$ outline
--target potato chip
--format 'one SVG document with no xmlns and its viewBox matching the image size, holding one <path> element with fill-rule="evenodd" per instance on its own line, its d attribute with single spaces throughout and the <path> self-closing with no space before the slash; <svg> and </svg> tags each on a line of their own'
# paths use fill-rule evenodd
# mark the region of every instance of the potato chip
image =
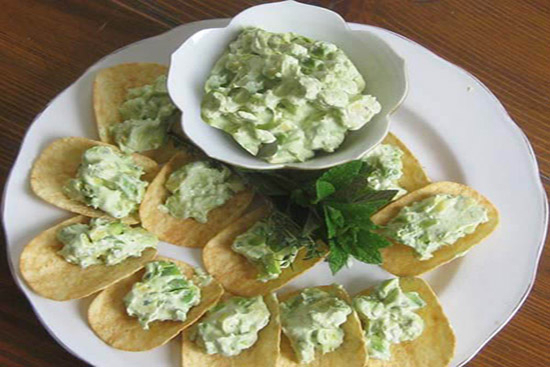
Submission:
<svg viewBox="0 0 550 367">
<path fill-rule="evenodd" d="M 127 63 L 100 70 L 95 77 L 93 88 L 93 103 L 100 140 L 107 143 L 116 145 L 111 136 L 109 130 L 111 126 L 123 122 L 119 112 L 119 107 L 125 102 L 128 90 L 129 89 L 151 84 L 161 75 L 166 75 L 168 71 L 168 67 L 163 65 L 152 63 Z M 178 150 L 174 145 L 173 141 L 169 140 L 166 145 L 158 149 L 142 152 L 141 154 L 151 158 L 160 163 L 168 161 Z"/>
<path fill-rule="evenodd" d="M 97 217 L 106 216 L 106 213 L 98 209 L 95 209 L 81 202 L 71 199 L 64 194 L 62 190 L 69 180 L 76 177 L 82 154 L 88 149 L 98 145 L 110 146 L 104 143 L 83 138 L 75 137 L 69 137 L 56 140 L 45 149 L 34 163 L 31 173 L 31 187 L 35 194 L 44 200 L 58 207 L 72 212 L 90 217 Z M 137 154 L 132 155 L 135 163 L 144 169 L 145 174 L 142 178 L 147 181 L 151 181 L 157 171 L 158 166 L 154 161 L 144 156 Z M 137 213 L 131 217 L 123 218 L 124 222 L 129 223 L 137 223 L 139 220 Z M 112 147 L 118 151 L 118 148 Z"/>
<path fill-rule="evenodd" d="M 412 153 L 395 135 L 389 132 L 381 144 L 389 144 L 399 148 L 404 153 L 401 159 L 403 164 L 403 174 L 398 183 L 398 185 L 408 192 L 411 192 L 421 188 L 427 185 L 431 182 L 417 158 Z"/>
<path fill-rule="evenodd" d="M 211 239 L 203 249 L 203 262 L 207 271 L 215 277 L 231 293 L 244 296 L 251 296 L 270 293 L 280 288 L 324 259 L 326 255 L 306 260 L 306 248 L 301 249 L 291 267 L 285 268 L 278 278 L 264 282 L 257 280 L 258 271 L 256 267 L 243 256 L 233 251 L 231 247 L 236 237 L 252 227 L 256 222 L 269 214 L 269 208 L 265 205 L 249 213 L 230 225 L 215 237 Z"/>
<path fill-rule="evenodd" d="M 334 351 L 323 354 L 317 351 L 314 360 L 308 364 L 300 364 L 297 359 L 289 340 L 283 332 L 281 336 L 281 351 L 277 366 L 280 367 L 296 367 L 300 366 L 317 367 L 363 367 L 367 365 L 368 357 L 360 321 L 356 313 L 352 312 L 347 318 L 347 320 L 341 327 L 345 333 L 343 343 Z M 324 286 L 315 287 L 338 297 L 347 302 L 351 307 L 351 299 L 344 289 L 336 285 Z M 302 291 L 295 291 L 279 296 L 280 304 Z"/>
<path fill-rule="evenodd" d="M 206 311 L 217 303 L 223 293 L 223 289 L 217 281 L 213 280 L 206 286 L 201 286 L 201 298 L 200 303 L 190 309 L 184 322 L 178 321 L 154 321 L 149 326 L 149 330 L 144 330 L 136 317 L 132 317 L 127 314 L 123 299 L 128 292 L 130 292 L 134 283 L 141 281 L 145 270 L 142 270 L 114 284 L 97 295 L 90 305 L 88 312 L 88 320 L 91 327 L 98 337 L 111 346 L 118 349 L 129 351 L 143 351 L 153 349 L 166 343 L 192 324 L 202 316 Z M 194 274 L 193 267 L 183 262 L 158 256 L 155 260 L 161 260 L 174 262 L 180 267 L 184 275 L 190 279 Z"/>
<path fill-rule="evenodd" d="M 88 223 L 90 218 L 82 216 L 76 216 L 57 225 L 41 233 L 30 242 L 24 249 L 20 258 L 20 270 L 23 277 L 31 289 L 43 297 L 59 301 L 82 298 L 99 291 L 142 268 L 145 264 L 156 256 L 156 250 L 151 248 L 145 249 L 140 257 L 131 257 L 118 264 L 110 266 L 104 265 L 94 265 L 84 268 L 66 261 L 62 256 L 57 253 L 64 246 L 56 238 L 57 231 L 66 226 L 77 223 Z"/>
<path fill-rule="evenodd" d="M 450 324 L 440 305 L 436 295 L 428 284 L 421 278 L 400 278 L 399 282 L 401 287 L 404 292 L 417 292 L 426 303 L 425 307 L 415 311 L 424 321 L 424 331 L 417 339 L 396 344 L 392 344 L 391 349 L 391 360 L 386 361 L 370 358 L 368 365 L 370 367 L 443 367 L 448 365 L 453 357 L 456 343 L 454 333 Z M 356 294 L 357 296 L 364 295 L 368 295 L 373 291 L 374 287 Z"/>
<path fill-rule="evenodd" d="M 165 187 L 165 183 L 172 172 L 187 164 L 200 159 L 193 155 L 182 152 L 176 155 L 162 168 L 149 187 L 139 210 L 143 226 L 148 230 L 156 235 L 159 239 L 176 245 L 188 247 L 202 247 L 212 238 L 224 228 L 242 215 L 250 203 L 254 195 L 252 191 L 246 190 L 237 193 L 223 205 L 212 210 L 208 214 L 208 219 L 207 223 L 201 223 L 191 218 L 183 219 L 174 217 L 167 212 L 158 209 L 166 200 L 170 193 Z"/>
<path fill-rule="evenodd" d="M 402 208 L 416 202 L 438 194 L 462 195 L 474 198 L 481 205 L 487 209 L 489 221 L 479 225 L 474 232 L 459 239 L 451 245 L 445 245 L 434 252 L 432 258 L 425 260 L 420 260 L 413 248 L 396 242 L 391 239 L 392 245 L 381 250 L 383 260 L 382 267 L 389 272 L 398 276 L 415 276 L 431 270 L 451 261 L 467 251 L 487 237 L 497 226 L 499 222 L 499 215 L 497 210 L 489 200 L 473 189 L 467 186 L 451 182 L 436 182 L 408 194 L 391 203 L 371 217 L 372 221 L 378 225 L 385 225 L 398 214 Z"/>
<path fill-rule="evenodd" d="M 196 343 L 190 339 L 190 329 L 184 330 L 182 334 L 182 367 L 254 367 L 258 366 L 267 367 L 276 367 L 279 353 L 280 336 L 281 326 L 280 328 L 279 307 L 276 294 L 270 294 L 263 297 L 270 314 L 270 320 L 267 326 L 260 330 L 257 341 L 251 348 L 244 350 L 239 355 L 228 357 L 218 354 L 210 355 L 206 354 L 202 348 Z M 234 296 L 226 293 L 223 298 L 227 299 Z"/>
</svg>

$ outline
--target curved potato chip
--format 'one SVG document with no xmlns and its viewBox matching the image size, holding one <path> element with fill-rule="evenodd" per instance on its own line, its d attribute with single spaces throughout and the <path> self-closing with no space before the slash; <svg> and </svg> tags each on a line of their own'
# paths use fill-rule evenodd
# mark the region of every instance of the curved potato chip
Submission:
<svg viewBox="0 0 550 367">
<path fill-rule="evenodd" d="M 156 249 L 149 248 L 143 251 L 141 257 L 131 257 L 120 263 L 112 266 L 100 265 L 94 265 L 84 268 L 66 261 L 62 256 L 57 253 L 63 246 L 56 238 L 57 231 L 66 226 L 77 223 L 88 223 L 90 218 L 82 216 L 76 216 L 42 232 L 36 237 L 24 248 L 20 258 L 20 270 L 23 277 L 31 289 L 43 297 L 59 301 L 82 298 L 101 290 L 121 279 L 139 270 L 156 255 Z"/>
<path fill-rule="evenodd" d="M 47 147 L 40 155 L 35 162 L 32 169 L 30 178 L 32 191 L 42 199 L 58 207 L 72 212 L 90 217 L 97 217 L 106 216 L 106 213 L 98 209 L 95 209 L 81 202 L 71 199 L 64 194 L 62 189 L 69 179 L 75 178 L 80 164 L 83 153 L 88 149 L 98 145 L 110 146 L 117 150 L 119 149 L 108 144 L 84 138 L 76 137 L 69 137 L 56 140 Z M 156 172 L 158 165 L 152 160 L 139 154 L 132 154 L 135 163 L 144 169 L 145 174 L 142 178 L 147 181 L 150 181 Z M 135 215 L 122 219 L 128 224 L 138 223 L 139 219 L 137 213 Z"/>
<path fill-rule="evenodd" d="M 258 339 L 252 347 L 242 351 L 239 355 L 228 357 L 217 354 L 212 355 L 206 354 L 202 348 L 196 343 L 190 339 L 190 330 L 185 330 L 182 334 L 182 367 L 193 367 L 197 366 L 206 367 L 254 367 L 258 366 L 267 367 L 276 367 L 280 346 L 280 330 L 279 306 L 275 294 L 270 294 L 263 297 L 270 314 L 270 321 L 258 334 Z M 226 293 L 223 298 L 225 300 L 233 296 Z"/>
<path fill-rule="evenodd" d="M 297 367 L 301 366 L 316 367 L 363 367 L 367 365 L 368 357 L 360 320 L 354 310 L 347 318 L 346 322 L 340 326 L 345 333 L 343 343 L 334 351 L 323 354 L 316 350 L 315 358 L 310 364 L 300 364 L 297 360 L 289 340 L 286 335 L 282 331 L 281 340 L 281 353 L 277 365 L 279 367 Z M 322 290 L 340 298 L 346 302 L 351 306 L 351 299 L 345 290 L 341 287 L 334 285 L 329 286 L 320 286 L 315 288 Z M 281 303 L 300 293 L 301 290 L 280 295 L 279 299 Z"/>
<path fill-rule="evenodd" d="M 396 242 L 389 238 L 393 244 L 388 247 L 381 249 L 383 260 L 382 267 L 389 272 L 398 276 L 414 276 L 427 272 L 453 260 L 473 247 L 486 237 L 497 227 L 499 220 L 499 215 L 497 210 L 491 202 L 475 190 L 467 186 L 451 182 L 436 182 L 408 194 L 391 203 L 375 214 L 371 218 L 376 225 L 385 225 L 398 214 L 402 208 L 416 202 L 438 194 L 446 194 L 467 196 L 473 198 L 488 211 L 488 221 L 479 225 L 474 232 L 459 239 L 451 245 L 446 245 L 433 252 L 433 257 L 426 260 L 421 260 L 417 257 L 413 248 Z"/>
<path fill-rule="evenodd" d="M 417 292 L 426 303 L 425 307 L 415 311 L 424 321 L 424 331 L 417 339 L 396 344 L 391 344 L 391 360 L 387 361 L 379 360 L 371 358 L 368 364 L 369 367 L 441 367 L 448 366 L 454 355 L 455 345 L 456 344 L 454 332 L 439 302 L 437 297 L 429 285 L 421 278 L 400 278 L 399 283 L 404 292 Z M 358 293 L 356 296 L 368 295 L 373 291 L 374 287 Z"/>
<path fill-rule="evenodd" d="M 251 227 L 259 220 L 269 215 L 269 208 L 264 205 L 242 217 L 230 225 L 207 243 L 203 250 L 203 262 L 207 271 L 222 283 L 225 289 L 235 294 L 243 296 L 251 296 L 263 294 L 267 294 L 280 288 L 290 281 L 321 261 L 327 255 L 305 260 L 306 249 L 301 249 L 291 267 L 284 268 L 278 278 L 264 282 L 257 280 L 258 270 L 245 257 L 233 251 L 231 246 L 237 236 L 243 233 Z"/>
<path fill-rule="evenodd" d="M 181 152 L 171 159 L 160 171 L 148 188 L 139 210 L 143 226 L 148 230 L 156 235 L 160 240 L 181 246 L 190 247 L 202 247 L 213 237 L 229 224 L 241 216 L 250 203 L 254 195 L 252 191 L 246 190 L 237 193 L 223 205 L 212 210 L 208 214 L 208 221 L 204 224 L 190 218 L 182 219 L 174 217 L 168 213 L 160 210 L 158 206 L 163 205 L 170 193 L 165 187 L 165 183 L 172 172 L 184 165 L 200 159 L 190 154 Z"/>
<path fill-rule="evenodd" d="M 421 188 L 431 183 L 431 182 L 423 168 L 418 160 L 401 140 L 400 140 L 393 134 L 390 131 L 382 142 L 382 144 L 390 144 L 400 149 L 404 153 L 401 159 L 403 164 L 403 174 L 398 183 L 400 187 L 404 188 L 407 192 L 411 192 Z"/>
<path fill-rule="evenodd" d="M 111 144 L 116 145 L 109 132 L 110 127 L 116 124 L 123 122 L 119 112 L 119 107 L 125 102 L 128 90 L 129 89 L 151 84 L 161 75 L 166 75 L 168 71 L 168 67 L 163 65 L 152 63 L 127 63 L 100 70 L 96 75 L 93 86 L 93 103 L 98 130 L 101 141 Z M 169 140 L 165 145 L 157 149 L 139 153 L 151 158 L 160 163 L 168 161 L 178 150 L 174 145 L 173 141 Z"/>
<path fill-rule="evenodd" d="M 92 329 L 101 340 L 115 348 L 127 351 L 143 351 L 153 349 L 166 343 L 192 324 L 202 316 L 206 311 L 217 303 L 223 293 L 223 289 L 217 281 L 213 280 L 207 285 L 201 288 L 201 298 L 200 303 L 190 309 L 184 322 L 178 321 L 155 321 L 151 323 L 148 330 L 144 330 L 139 323 L 137 318 L 128 315 L 123 299 L 128 292 L 130 292 L 134 283 L 141 281 L 145 270 L 142 270 L 114 284 L 97 295 L 90 305 L 88 312 L 88 320 Z M 193 267 L 183 262 L 158 256 L 155 260 L 164 260 L 176 263 L 187 278 L 191 278 L 194 273 Z"/>
</svg>

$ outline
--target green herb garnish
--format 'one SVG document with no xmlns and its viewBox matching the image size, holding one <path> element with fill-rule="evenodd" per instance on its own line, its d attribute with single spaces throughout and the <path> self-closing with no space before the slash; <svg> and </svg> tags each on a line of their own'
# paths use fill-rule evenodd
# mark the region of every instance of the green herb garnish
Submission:
<svg viewBox="0 0 550 367">
<path fill-rule="evenodd" d="M 376 191 L 367 187 L 367 179 L 371 170 L 365 162 L 357 160 L 322 171 L 280 171 L 274 172 L 239 170 L 239 172 L 258 192 L 271 198 L 277 210 L 284 214 L 300 228 L 302 235 L 320 239 L 329 245 L 330 253 L 327 260 L 333 273 L 337 273 L 349 260 L 351 256 L 360 261 L 373 264 L 379 264 L 383 261 L 379 250 L 390 245 L 389 241 L 375 231 L 379 228 L 369 218 L 397 194 L 397 190 Z M 309 256 L 317 256 L 316 251 L 310 251 Z"/>
<path fill-rule="evenodd" d="M 320 256 L 322 251 L 318 244 L 313 240 L 311 236 L 307 233 L 293 220 L 286 214 L 275 209 L 271 215 L 266 218 L 267 226 L 271 231 L 267 234 L 267 244 L 273 251 L 277 252 L 286 247 L 305 248 L 307 249 L 306 258 L 311 258 Z"/>
</svg>

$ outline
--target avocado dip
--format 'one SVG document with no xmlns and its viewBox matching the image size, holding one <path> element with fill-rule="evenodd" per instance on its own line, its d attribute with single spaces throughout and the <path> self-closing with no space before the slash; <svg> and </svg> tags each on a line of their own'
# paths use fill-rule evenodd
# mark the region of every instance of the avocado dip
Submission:
<svg viewBox="0 0 550 367">
<path fill-rule="evenodd" d="M 316 350 L 324 354 L 330 352 L 338 348 L 344 341 L 344 331 L 340 326 L 346 322 L 348 315 L 352 313 L 352 309 L 345 301 L 322 290 L 314 288 L 306 288 L 302 292 L 282 303 L 280 307 L 281 313 L 282 330 L 287 337 L 300 363 L 309 363 L 314 360 Z"/>
<path fill-rule="evenodd" d="M 70 198 L 84 203 L 94 208 L 99 209 L 116 218 L 123 218 L 135 212 L 142 200 L 148 183 L 139 178 L 145 173 L 142 168 L 134 163 L 133 158 L 129 155 L 122 154 L 107 146 L 99 145 L 86 150 L 83 155 L 78 169 L 76 178 L 70 180 L 63 188 L 63 192 Z"/>
<path fill-rule="evenodd" d="M 225 301 L 220 303 L 210 310 L 192 331 L 191 339 L 201 346 L 207 354 L 220 354 L 224 356 L 234 356 L 251 347 L 256 343 L 259 331 L 263 329 L 268 323 L 270 318 L 270 314 L 262 296 L 257 296 L 252 298 L 238 297 L 232 297 Z"/>
<path fill-rule="evenodd" d="M 102 264 L 109 266 L 115 265 L 130 257 L 139 257 L 146 248 L 156 248 L 158 241 L 156 237 L 141 227 L 132 227 L 123 223 L 119 220 L 112 220 L 104 218 L 92 218 L 89 224 L 77 223 L 61 228 L 57 233 L 57 238 L 64 246 L 58 253 L 64 257 L 66 261 L 80 266 L 86 268 L 91 265 Z"/>
<path fill-rule="evenodd" d="M 293 33 L 272 33 L 259 28 L 245 28 L 215 65 L 205 84 L 205 93 L 201 107 L 201 116 L 206 123 L 228 133 L 248 152 L 271 163 L 302 162 L 313 157 L 316 151 L 332 152 L 341 145 L 348 131 L 360 129 L 382 109 L 375 97 L 365 94 L 365 81 L 355 66 L 342 50 L 332 43 L 318 41 Z"/>
<path fill-rule="evenodd" d="M 373 359 L 391 360 L 391 345 L 416 339 L 421 335 L 424 329 L 424 321 L 415 311 L 427 305 L 417 292 L 403 292 L 399 284 L 399 279 L 395 278 L 383 282 L 377 286 L 371 294 L 354 298 L 353 305 L 362 322 L 369 355 Z"/>
<path fill-rule="evenodd" d="M 404 154 L 402 150 L 395 146 L 390 144 L 379 144 L 361 158 L 367 165 L 370 171 L 367 180 L 367 186 L 375 190 L 397 190 L 398 192 L 394 198 L 394 200 L 398 197 L 403 195 L 408 192 L 399 185 L 399 181 L 403 174 L 403 168 L 402 157 Z"/>
<path fill-rule="evenodd" d="M 289 218 L 276 211 L 268 217 L 257 222 L 245 232 L 236 237 L 231 247 L 233 251 L 242 255 L 257 268 L 258 272 L 257 279 L 263 282 L 278 278 L 284 269 L 292 265 L 300 249 L 301 248 L 313 242 L 311 238 L 299 235 L 298 230 L 293 222 Z"/>
<path fill-rule="evenodd" d="M 143 329 L 148 330 L 151 322 L 159 320 L 160 321 L 172 320 L 177 321 L 185 321 L 189 310 L 200 303 L 201 297 L 200 288 L 184 276 L 177 264 L 169 261 L 151 261 L 145 267 L 145 272 L 141 281 L 134 284 L 131 291 L 123 298 L 128 316 L 137 317 L 139 322 Z"/>
<path fill-rule="evenodd" d="M 412 247 L 421 260 L 426 260 L 433 257 L 432 253 L 443 246 L 453 244 L 459 239 L 474 232 L 479 225 L 488 221 L 487 209 L 482 206 L 473 198 L 459 195 L 439 194 L 416 202 L 402 209 L 386 226 L 384 230 L 385 234 L 402 244 Z"/>
<path fill-rule="evenodd" d="M 109 129 L 113 140 L 122 151 L 126 153 L 141 152 L 159 148 L 166 143 L 168 136 L 168 132 L 172 123 L 177 119 L 179 113 L 169 96 L 166 85 L 167 79 L 165 75 L 161 75 L 151 84 L 129 89 L 125 101 L 119 108 L 119 113 L 123 122 L 115 124 Z"/>
<path fill-rule="evenodd" d="M 170 196 L 166 200 L 164 204 L 160 208 L 176 218 L 192 218 L 201 223 L 206 223 L 208 219 L 208 213 L 212 210 L 223 205 L 237 193 L 241 191 L 245 188 L 239 177 L 234 174 L 226 167 L 222 165 L 215 165 L 208 161 L 196 161 L 185 165 L 171 173 L 165 184 L 166 189 L 170 192 Z"/>
</svg>

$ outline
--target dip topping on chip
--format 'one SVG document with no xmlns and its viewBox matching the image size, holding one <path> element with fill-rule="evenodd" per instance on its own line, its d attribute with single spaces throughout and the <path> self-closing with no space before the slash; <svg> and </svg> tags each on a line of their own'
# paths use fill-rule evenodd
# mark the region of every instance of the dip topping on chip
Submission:
<svg viewBox="0 0 550 367">
<path fill-rule="evenodd" d="M 382 109 L 374 96 L 363 94 L 366 82 L 352 62 L 342 50 L 332 43 L 317 41 L 292 33 L 273 33 L 257 28 L 245 28 L 215 65 L 205 85 L 205 94 L 201 108 L 202 119 L 209 124 L 228 133 L 247 151 L 272 163 L 299 162 L 312 158 L 316 151 L 332 152 L 341 145 L 348 130 L 358 130 Z"/>
<path fill-rule="evenodd" d="M 432 258 L 432 253 L 445 245 L 450 245 L 459 239 L 474 232 L 478 225 L 489 221 L 487 209 L 471 197 L 459 195 L 438 194 L 416 202 L 401 209 L 399 213 L 386 225 L 385 232 L 388 236 L 403 244 L 413 248 L 422 261 Z"/>
<path fill-rule="evenodd" d="M 220 354 L 226 356 L 234 356 L 251 347 L 256 343 L 259 331 L 263 329 L 269 322 L 270 314 L 262 296 L 252 297 L 253 298 L 237 297 L 232 297 L 225 301 L 220 303 L 210 310 L 203 319 L 196 325 L 190 340 L 194 340 L 204 349 L 207 354 Z"/>
<path fill-rule="evenodd" d="M 281 321 L 283 331 L 288 338 L 296 355 L 301 363 L 308 363 L 314 360 L 316 350 L 324 354 L 336 349 L 344 342 L 344 332 L 340 326 L 346 322 L 348 314 L 352 313 L 352 309 L 345 301 L 322 290 L 314 288 L 306 288 L 299 294 L 289 299 L 281 304 Z"/>
<path fill-rule="evenodd" d="M 157 320 L 161 321 L 172 320 L 185 321 L 189 310 L 200 303 L 201 297 L 201 290 L 194 283 L 183 275 L 179 267 L 175 263 L 168 261 L 154 261 L 149 263 L 145 267 L 145 272 L 141 281 L 134 284 L 131 290 L 124 298 L 124 303 L 126 307 L 126 311 L 129 316 L 137 317 L 139 322 L 143 329 L 148 330 L 150 323 Z"/>
<path fill-rule="evenodd" d="M 86 150 L 82 156 L 80 165 L 77 172 L 77 177 L 69 180 L 63 188 L 65 195 L 74 200 L 80 201 L 94 208 L 99 209 L 116 218 L 123 218 L 136 211 L 143 198 L 148 183 L 139 178 L 145 173 L 141 167 L 135 164 L 131 156 L 119 153 L 109 146 L 98 145 Z"/>
<path fill-rule="evenodd" d="M 192 282 L 198 286 L 202 288 L 207 286 L 212 283 L 213 279 L 212 275 L 211 275 L 199 267 L 195 267 L 193 268 L 194 272 L 194 275 L 192 279 Z"/>
<path fill-rule="evenodd" d="M 140 152 L 156 149 L 162 146 L 168 138 L 167 134 L 171 124 L 178 117 L 178 110 L 169 97 L 166 85 L 166 75 L 161 75 L 151 84 L 129 89 L 127 95 L 125 102 L 119 107 L 119 111 L 122 121 L 121 123 L 115 124 L 110 128 L 110 132 L 113 139 L 122 151 L 127 153 Z"/>
<path fill-rule="evenodd" d="M 274 211 L 270 216 L 255 223 L 252 227 L 242 234 L 236 237 L 231 247 L 232 250 L 244 256 L 253 264 L 258 268 L 258 275 L 257 279 L 263 282 L 278 278 L 284 268 L 288 268 L 295 260 L 299 250 L 306 245 L 313 242 L 310 238 L 299 235 L 299 230 L 291 220 L 278 211 Z"/>
<path fill-rule="evenodd" d="M 158 241 L 156 237 L 141 227 L 132 227 L 123 223 L 119 220 L 112 220 L 104 218 L 92 218 L 88 224 L 80 223 L 71 224 L 60 229 L 57 233 L 56 238 L 65 245 L 58 253 L 64 257 L 66 261 L 80 266 L 86 268 L 91 265 L 102 264 L 109 266 L 118 264 L 130 257 L 139 257 L 146 248 L 156 248 Z"/>
<path fill-rule="evenodd" d="M 185 165 L 171 173 L 165 184 L 166 188 L 171 194 L 160 208 L 165 210 L 173 216 L 180 219 L 192 218 L 201 223 L 206 223 L 208 214 L 211 210 L 221 206 L 239 192 L 245 188 L 241 180 L 226 167 L 222 165 L 214 165 L 207 161 L 196 161 Z"/>
<path fill-rule="evenodd" d="M 384 360 L 391 360 L 390 348 L 392 344 L 416 339 L 421 335 L 424 329 L 424 321 L 415 311 L 427 305 L 417 292 L 405 292 L 400 288 L 399 279 L 395 278 L 385 281 L 378 285 L 370 295 L 364 295 L 354 298 L 353 303 L 354 308 L 363 322 L 365 337 L 370 358 Z"/>
<path fill-rule="evenodd" d="M 403 188 L 399 186 L 399 181 L 403 174 L 403 165 L 402 161 L 403 151 L 396 146 L 389 144 L 379 144 L 364 156 L 362 159 L 367 165 L 370 172 L 367 178 L 367 186 L 375 190 L 398 190 L 397 195 L 392 199 L 394 200 L 398 197 L 403 195 L 408 192 Z"/>
</svg>

